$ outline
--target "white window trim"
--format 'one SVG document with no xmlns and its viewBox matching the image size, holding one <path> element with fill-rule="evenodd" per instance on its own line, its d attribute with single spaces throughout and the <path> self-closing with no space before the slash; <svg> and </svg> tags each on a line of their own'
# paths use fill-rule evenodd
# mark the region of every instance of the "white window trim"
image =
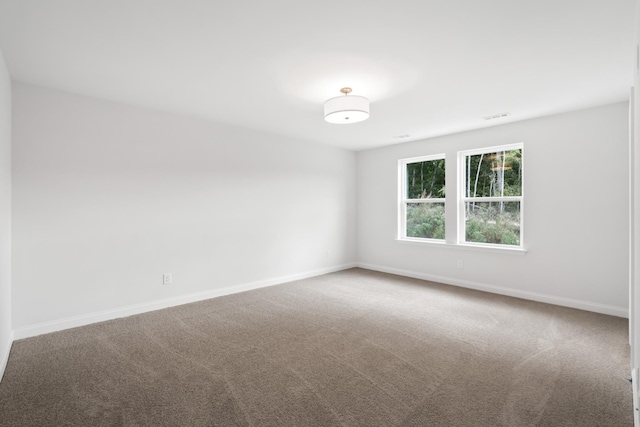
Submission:
<svg viewBox="0 0 640 427">
<path fill-rule="evenodd" d="M 446 215 L 447 204 L 444 198 L 416 199 L 410 199 L 406 198 L 406 182 L 407 184 L 406 170 L 408 164 L 427 161 L 445 159 L 445 174 L 446 172 L 446 156 L 444 152 L 439 154 L 435 154 L 404 159 L 400 159 L 398 162 L 399 177 L 398 182 L 399 187 L 398 190 L 398 240 L 423 243 L 426 242 L 441 244 L 445 242 L 445 239 L 422 238 L 410 237 L 406 237 L 406 206 L 410 203 L 440 203 L 444 205 Z"/>
<path fill-rule="evenodd" d="M 451 243 L 440 240 L 428 239 L 405 238 L 403 239 L 396 239 L 397 243 L 419 246 L 424 248 L 429 247 L 468 251 L 475 252 L 489 252 L 510 255 L 525 255 L 528 250 L 516 246 L 508 245 L 475 244 L 473 243 L 466 244 Z"/>
<path fill-rule="evenodd" d="M 462 151 L 458 151 L 458 161 L 457 165 L 458 173 L 458 195 L 457 218 L 457 245 L 464 246 L 496 249 L 519 250 L 524 251 L 524 172 L 522 180 L 521 196 L 491 197 L 465 197 L 466 169 L 466 157 L 472 155 L 520 149 L 522 153 L 522 169 L 525 170 L 525 166 L 524 143 L 519 143 L 488 147 Z M 466 201 L 485 202 L 516 201 L 520 203 L 520 245 L 512 245 L 466 242 L 465 205 Z"/>
</svg>

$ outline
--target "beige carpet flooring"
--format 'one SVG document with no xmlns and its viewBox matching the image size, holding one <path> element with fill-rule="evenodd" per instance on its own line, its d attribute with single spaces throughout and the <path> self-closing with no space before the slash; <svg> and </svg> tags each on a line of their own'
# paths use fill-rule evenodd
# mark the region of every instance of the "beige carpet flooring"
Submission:
<svg viewBox="0 0 640 427">
<path fill-rule="evenodd" d="M 359 269 L 354 269 L 319 277 L 45 335 L 14 342 L 0 392 L 0 426 L 8 426 L 528 426 L 633 426 L 631 385 L 627 382 L 629 361 L 626 319 L 500 296 Z"/>
</svg>

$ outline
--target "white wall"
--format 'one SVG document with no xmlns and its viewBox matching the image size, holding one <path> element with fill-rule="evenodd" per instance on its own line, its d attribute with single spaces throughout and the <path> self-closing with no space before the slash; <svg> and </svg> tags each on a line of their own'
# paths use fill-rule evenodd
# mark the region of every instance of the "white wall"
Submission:
<svg viewBox="0 0 640 427">
<path fill-rule="evenodd" d="M 261 285 L 336 269 L 358 261 L 362 266 L 624 316 L 628 305 L 628 215 L 627 103 L 619 104 L 355 153 L 251 131 L 31 86 L 14 82 L 13 97 L 13 328 L 19 338 L 127 313 L 128 308 L 150 309 L 154 303 Z M 525 142 L 525 229 L 527 254 L 523 256 L 470 250 L 453 246 L 445 248 L 397 242 L 397 159 L 443 152 L 453 161 L 458 150 L 516 142 Z M 162 287 L 161 273 L 173 272 L 174 284 Z M 458 259 L 464 260 L 464 270 L 455 268 Z M 358 191 L 356 220 L 356 169 Z"/>
<path fill-rule="evenodd" d="M 623 316 L 628 313 L 628 188 L 628 102 L 520 122 L 437 138 L 366 151 L 357 153 L 358 223 L 358 259 L 365 267 L 443 281 L 449 283 Z M 437 247 L 397 242 L 398 159 L 445 152 L 448 158 L 447 180 L 454 178 L 457 150 L 524 142 L 525 246 L 526 256 L 465 249 L 459 246 Z M 455 221 L 455 212 L 448 211 L 447 221 Z M 463 260 L 464 269 L 456 269 L 456 260 Z"/>
<path fill-rule="evenodd" d="M 12 341 L 11 308 L 11 82 L 8 70 L 0 50 L 0 379 L 2 378 Z"/>
<path fill-rule="evenodd" d="M 636 0 L 636 6 L 634 44 L 633 79 L 633 94 L 631 107 L 630 128 L 631 133 L 629 153 L 631 159 L 630 194 L 631 207 L 630 212 L 630 225 L 631 231 L 629 280 L 630 298 L 630 325 L 631 364 L 633 383 L 634 419 L 634 426 L 640 426 L 638 395 L 639 391 L 638 382 L 640 365 L 640 258 L 638 254 L 640 250 L 640 1 Z"/>
<path fill-rule="evenodd" d="M 355 261 L 355 153 L 344 150 L 287 139 L 261 133 L 16 83 L 13 88 L 14 127 L 13 132 L 13 326 L 17 338 L 111 317 L 111 311 L 165 299 L 219 291 L 240 286 L 256 286 L 336 269 Z M 162 287 L 163 272 L 172 272 L 174 284 Z"/>
</svg>

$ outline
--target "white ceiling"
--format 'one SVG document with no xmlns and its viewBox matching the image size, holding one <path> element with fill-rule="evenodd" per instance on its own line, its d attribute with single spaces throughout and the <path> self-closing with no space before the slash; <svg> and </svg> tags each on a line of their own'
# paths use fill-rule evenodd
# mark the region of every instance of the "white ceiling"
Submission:
<svg viewBox="0 0 640 427">
<path fill-rule="evenodd" d="M 0 0 L 0 46 L 14 80 L 91 96 L 198 117 L 355 150 L 359 150 L 626 100 L 632 80 L 634 0 L 353 0 L 347 1 L 269 0 Z M 338 94 L 341 87 L 352 86 L 354 94 L 371 99 L 371 119 L 353 125 L 332 125 L 323 121 L 323 101 Z M 507 112 L 510 117 L 486 123 L 481 117 Z"/>
</svg>

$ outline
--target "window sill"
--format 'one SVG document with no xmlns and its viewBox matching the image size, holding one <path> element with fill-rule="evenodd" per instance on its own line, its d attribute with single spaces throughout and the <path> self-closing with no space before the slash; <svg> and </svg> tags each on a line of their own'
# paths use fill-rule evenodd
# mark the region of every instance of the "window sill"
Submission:
<svg viewBox="0 0 640 427">
<path fill-rule="evenodd" d="M 450 249 L 497 253 L 515 255 L 526 255 L 527 251 L 526 249 L 518 247 L 506 247 L 489 245 L 471 244 L 466 244 L 450 243 L 443 241 L 433 240 L 411 239 L 403 238 L 405 239 L 396 239 L 397 242 L 404 244 L 442 248 Z"/>
</svg>

